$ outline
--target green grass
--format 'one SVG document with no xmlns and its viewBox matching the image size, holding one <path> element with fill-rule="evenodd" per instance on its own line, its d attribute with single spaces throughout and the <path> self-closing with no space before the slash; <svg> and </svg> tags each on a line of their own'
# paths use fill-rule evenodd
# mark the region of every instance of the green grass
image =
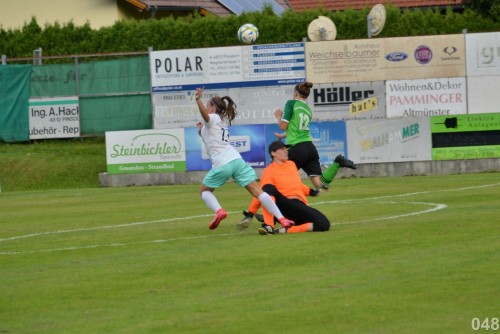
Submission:
<svg viewBox="0 0 500 334">
<path fill-rule="evenodd" d="M 257 222 L 247 231 L 239 232 L 234 229 L 251 197 L 234 184 L 228 184 L 216 192 L 221 202 L 230 213 L 216 231 L 209 231 L 207 227 L 212 215 L 199 198 L 197 185 L 117 188 L 88 188 L 1 192 L 0 197 L 0 333 L 413 333 L 472 333 L 471 320 L 498 317 L 500 245 L 499 209 L 500 173 L 444 176 L 340 179 L 335 181 L 334 188 L 310 201 L 330 218 L 333 224 L 330 232 L 266 236 L 257 235 Z"/>
<path fill-rule="evenodd" d="M 104 137 L 86 138 L 37 141 L 33 143 L 0 143 L 0 185 L 3 192 L 10 191 L 60 189 L 85 188 L 94 188 L 99 187 L 98 174 L 106 171 L 106 157 Z"/>
</svg>

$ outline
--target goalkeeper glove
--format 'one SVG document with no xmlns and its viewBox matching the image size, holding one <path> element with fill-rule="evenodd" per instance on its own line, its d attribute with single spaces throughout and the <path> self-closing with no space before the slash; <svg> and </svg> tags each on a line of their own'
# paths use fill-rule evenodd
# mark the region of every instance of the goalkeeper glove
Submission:
<svg viewBox="0 0 500 334">
<path fill-rule="evenodd" d="M 319 194 L 319 190 L 317 190 L 310 188 L 309 196 L 315 197 L 316 196 Z"/>
<path fill-rule="evenodd" d="M 246 211 L 242 211 L 244 216 L 241 220 L 236 226 L 236 229 L 240 231 L 244 230 L 248 228 L 254 216 L 254 214 Z"/>
</svg>

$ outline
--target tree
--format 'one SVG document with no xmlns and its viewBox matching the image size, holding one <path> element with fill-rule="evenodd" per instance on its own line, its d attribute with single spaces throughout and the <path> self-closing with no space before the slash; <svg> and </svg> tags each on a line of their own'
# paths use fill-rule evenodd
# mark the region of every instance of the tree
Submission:
<svg viewBox="0 0 500 334">
<path fill-rule="evenodd" d="M 487 16 L 491 18 L 497 22 L 500 22 L 500 0 L 467 0 L 466 3 L 470 8 L 480 13 L 485 16 Z"/>
</svg>

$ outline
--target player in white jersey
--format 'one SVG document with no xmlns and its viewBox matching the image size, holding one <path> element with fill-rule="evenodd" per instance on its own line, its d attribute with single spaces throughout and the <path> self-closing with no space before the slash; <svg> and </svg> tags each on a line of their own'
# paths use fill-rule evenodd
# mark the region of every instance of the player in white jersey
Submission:
<svg viewBox="0 0 500 334">
<path fill-rule="evenodd" d="M 213 193 L 215 189 L 223 185 L 231 178 L 240 186 L 245 187 L 254 197 L 258 198 L 265 208 L 277 218 L 282 226 L 287 227 L 293 226 L 294 222 L 285 218 L 280 211 L 271 197 L 260 188 L 256 181 L 257 178 L 255 172 L 242 158 L 238 151 L 231 146 L 229 138 L 229 127 L 236 116 L 236 106 L 232 99 L 228 96 L 221 97 L 217 96 L 213 97 L 204 105 L 201 99 L 203 88 L 197 88 L 195 94 L 196 102 L 203 120 L 197 123 L 198 131 L 207 150 L 213 166 L 204 178 L 200 188 L 200 194 L 202 199 L 208 207 L 216 213 L 209 225 L 210 230 L 216 229 L 221 221 L 227 217 L 227 213 L 221 206 Z"/>
</svg>

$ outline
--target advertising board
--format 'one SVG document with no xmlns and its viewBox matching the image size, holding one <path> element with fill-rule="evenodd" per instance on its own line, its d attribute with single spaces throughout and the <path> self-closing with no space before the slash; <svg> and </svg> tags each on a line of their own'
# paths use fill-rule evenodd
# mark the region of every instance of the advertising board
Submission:
<svg viewBox="0 0 500 334">
<path fill-rule="evenodd" d="M 466 81 L 464 77 L 459 78 L 445 78 L 391 81 L 386 81 L 386 99 L 387 117 L 416 117 L 442 115 L 467 114 L 466 87 Z"/>
<path fill-rule="evenodd" d="M 67 97 L 35 98 L 29 99 L 29 126 L 30 130 L 29 139 L 35 139 L 71 138 L 80 136 L 80 119 L 79 100 L 77 96 L 71 96 Z"/>
<path fill-rule="evenodd" d="M 241 119 L 240 124 L 255 124 L 272 122 L 273 115 L 270 111 L 282 105 L 290 95 L 289 90 L 297 83 L 304 81 L 305 76 L 304 43 L 285 43 L 281 44 L 254 45 L 198 49 L 157 51 L 150 53 L 150 63 L 154 128 L 172 128 L 193 126 L 193 122 L 199 119 L 196 105 L 192 99 L 194 90 L 203 86 L 205 90 L 204 98 L 210 98 L 215 95 L 231 97 L 237 104 Z"/>
<path fill-rule="evenodd" d="M 314 109 L 313 118 L 315 121 L 336 120 L 367 119 L 374 119 L 385 118 L 385 86 L 383 81 L 376 81 L 372 82 L 339 83 L 331 84 L 314 84 L 311 93 L 308 98 L 307 103 Z M 371 98 L 375 98 L 375 103 L 371 103 L 364 107 L 363 102 Z M 361 103 L 357 107 L 355 103 Z M 352 108 L 353 104 L 357 108 Z"/>
<path fill-rule="evenodd" d="M 432 138 L 432 154 L 433 160 L 477 159 L 478 158 L 496 158 L 500 157 L 500 113 L 492 113 L 490 114 L 479 114 L 459 115 L 450 117 L 442 116 L 435 116 L 430 119 Z"/>
<path fill-rule="evenodd" d="M 368 81 L 410 79 L 448 77 L 465 77 L 465 48 L 463 35 L 438 35 L 434 36 L 420 36 L 358 40 L 342 40 L 319 42 L 306 42 L 306 79 L 315 83 L 359 82 Z"/>
<path fill-rule="evenodd" d="M 163 130 L 146 130 L 124 131 L 114 131 L 105 133 L 107 170 L 107 174 L 147 173 L 154 172 L 173 172 L 186 170 L 186 150 L 183 129 L 165 129 Z"/>
<path fill-rule="evenodd" d="M 467 59 L 467 76 L 489 76 L 500 75 L 500 32 L 493 32 L 489 33 L 466 34 Z"/>
<path fill-rule="evenodd" d="M 264 125 L 236 125 L 230 127 L 230 143 L 241 155 L 244 160 L 252 167 L 265 167 L 266 140 L 264 135 Z M 198 128 L 185 128 L 187 168 L 187 171 L 196 171 L 209 170 L 211 167 L 211 163 L 205 147 L 198 133 Z"/>
<path fill-rule="evenodd" d="M 404 118 L 377 120 L 354 120 L 347 122 L 347 131 L 348 153 L 349 159 L 361 163 L 382 163 L 389 162 L 422 161 L 431 160 L 431 146 L 429 124 L 429 119 L 425 117 L 419 118 L 408 117 Z"/>
</svg>

